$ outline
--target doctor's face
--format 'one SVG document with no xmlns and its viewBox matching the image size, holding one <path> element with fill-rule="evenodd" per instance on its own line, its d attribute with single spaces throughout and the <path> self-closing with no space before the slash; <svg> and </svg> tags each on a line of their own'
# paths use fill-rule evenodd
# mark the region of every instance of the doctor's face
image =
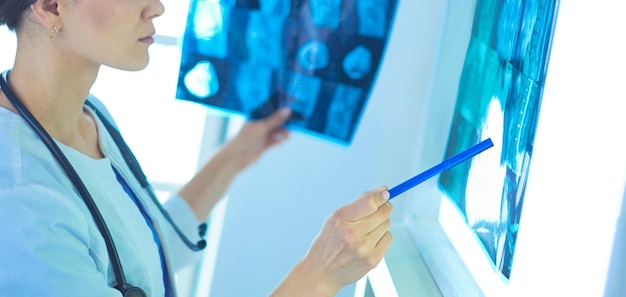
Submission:
<svg viewBox="0 0 626 297">
<path fill-rule="evenodd" d="M 65 3 L 66 5 L 58 5 L 59 13 L 62 19 L 61 29 L 53 43 L 58 42 L 67 55 L 75 58 L 77 63 L 86 62 L 126 70 L 139 70 L 145 68 L 149 60 L 148 49 L 149 45 L 153 43 L 154 28 L 153 19 L 163 14 L 164 8 L 160 0 L 59 0 L 59 4 Z"/>
</svg>

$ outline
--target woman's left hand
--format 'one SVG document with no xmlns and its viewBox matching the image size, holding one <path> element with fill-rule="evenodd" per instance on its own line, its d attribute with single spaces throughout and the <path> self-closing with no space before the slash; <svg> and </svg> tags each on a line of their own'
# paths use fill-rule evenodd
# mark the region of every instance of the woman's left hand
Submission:
<svg viewBox="0 0 626 297">
<path fill-rule="evenodd" d="M 283 142 L 289 138 L 289 132 L 283 126 L 291 114 L 290 108 L 281 108 L 269 116 L 263 119 L 246 122 L 241 129 L 235 138 L 234 138 L 223 148 L 230 154 L 238 159 L 242 170 L 256 161 L 266 150 Z"/>
</svg>

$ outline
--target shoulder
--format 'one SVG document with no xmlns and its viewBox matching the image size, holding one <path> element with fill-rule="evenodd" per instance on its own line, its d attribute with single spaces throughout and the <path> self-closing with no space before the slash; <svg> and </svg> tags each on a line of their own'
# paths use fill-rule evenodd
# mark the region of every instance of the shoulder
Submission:
<svg viewBox="0 0 626 297">
<path fill-rule="evenodd" d="M 17 112 L 6 96 L 4 90 L 3 92 L 2 84 L 0 84 L 0 109 L 2 108 L 8 110 L 8 111 Z M 6 70 L 0 73 L 0 79 L 6 81 L 6 76 L 8 72 L 8 70 Z"/>
<path fill-rule="evenodd" d="M 2 157 L 2 162 L 0 162 L 0 187 L 4 184 L 11 184 L 21 177 L 22 155 L 22 150 L 19 144 L 20 133 L 21 119 L 11 111 L 0 107 L 0 154 Z"/>
<path fill-rule="evenodd" d="M 0 163 L 0 189 L 28 183 L 38 183 L 42 177 L 52 174 L 57 175 L 62 172 L 60 168 L 55 161 L 50 152 L 41 140 L 25 121 L 18 115 L 6 109 L 0 108 L 0 155 L 2 159 Z M 42 184 L 52 183 L 58 184 L 59 180 L 50 179 Z"/>
<path fill-rule="evenodd" d="M 94 95 L 90 94 L 87 99 L 86 101 L 86 105 L 94 111 L 103 117 L 109 122 L 116 128 L 117 128 L 117 126 L 111 114 L 104 103 L 96 97 Z"/>
</svg>

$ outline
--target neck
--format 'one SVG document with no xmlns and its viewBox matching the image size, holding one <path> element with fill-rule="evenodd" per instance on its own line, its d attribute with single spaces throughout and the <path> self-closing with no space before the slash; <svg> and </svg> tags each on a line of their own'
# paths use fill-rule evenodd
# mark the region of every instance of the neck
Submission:
<svg viewBox="0 0 626 297">
<path fill-rule="evenodd" d="M 59 51 L 55 51 L 48 47 L 38 47 L 31 44 L 22 44 L 18 43 L 18 49 L 14 66 L 9 75 L 9 84 L 12 90 L 52 137 L 66 144 L 71 144 L 85 124 L 85 115 L 83 109 L 83 105 L 97 76 L 99 66 L 72 61 Z M 44 52 L 41 48 L 48 48 Z"/>
<path fill-rule="evenodd" d="M 52 138 L 93 158 L 102 158 L 103 154 L 100 150 L 96 125 L 93 118 L 83 110 L 83 105 L 98 74 L 99 66 L 63 52 L 63 50 L 54 46 L 38 46 L 27 39 L 18 39 L 17 53 L 14 66 L 8 77 L 8 83 L 12 91 Z M 14 107 L 9 104 L 0 94 L 0 105 L 16 111 Z M 39 42 L 50 42 L 47 40 L 39 40 Z"/>
</svg>

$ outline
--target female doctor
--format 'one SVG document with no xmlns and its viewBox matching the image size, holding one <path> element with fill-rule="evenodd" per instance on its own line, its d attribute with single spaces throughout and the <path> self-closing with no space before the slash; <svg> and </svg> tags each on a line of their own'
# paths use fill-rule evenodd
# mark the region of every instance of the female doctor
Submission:
<svg viewBox="0 0 626 297">
<path fill-rule="evenodd" d="M 159 0 L 0 0 L 0 23 L 17 32 L 17 51 L 13 68 L 2 73 L 0 80 L 0 269 L 0 296 L 175 296 L 174 272 L 198 259 L 204 246 L 202 222 L 236 175 L 260 157 L 267 149 L 280 143 L 288 137 L 288 132 L 281 127 L 291 112 L 285 108 L 265 119 L 246 123 L 237 136 L 230 141 L 173 197 L 161 208 L 105 108 L 90 92 L 101 65 L 132 71 L 144 69 L 148 62 L 148 47 L 153 41 L 153 20 L 165 11 Z M 389 216 L 391 211 L 386 186 L 365 193 L 330 215 L 309 250 L 276 287 L 270 296 L 333 296 L 345 285 L 356 281 L 379 263 L 391 241 Z"/>
</svg>

